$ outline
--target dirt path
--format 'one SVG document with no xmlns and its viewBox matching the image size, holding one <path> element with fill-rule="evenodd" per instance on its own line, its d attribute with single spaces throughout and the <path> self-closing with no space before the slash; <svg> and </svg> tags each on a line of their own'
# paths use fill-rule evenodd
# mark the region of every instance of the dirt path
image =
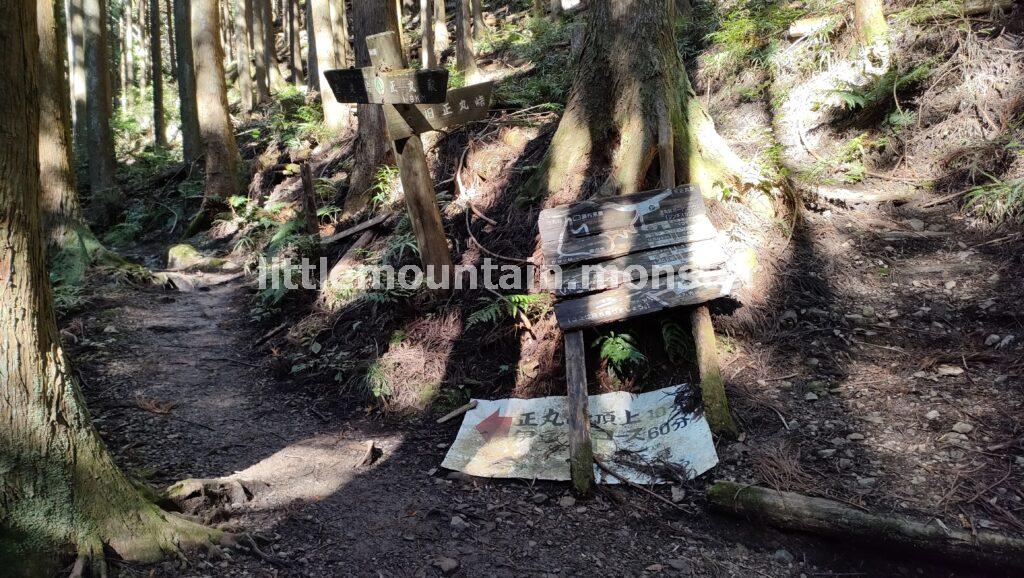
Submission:
<svg viewBox="0 0 1024 578">
<path fill-rule="evenodd" d="M 579 503 L 569 497 L 566 485 L 468 479 L 436 469 L 458 424 L 439 427 L 428 421 L 387 424 L 371 420 L 342 400 L 307 399 L 287 382 L 270 378 L 250 352 L 253 338 L 246 326 L 246 295 L 239 279 L 207 274 L 195 279 L 201 289 L 186 294 L 155 288 L 115 288 L 69 327 L 82 337 L 71 349 L 85 380 L 85 392 L 98 427 L 124 468 L 160 488 L 185 477 L 227 477 L 243 481 L 253 495 L 207 506 L 199 514 L 229 529 L 248 531 L 264 538 L 265 559 L 234 551 L 227 559 L 194 558 L 189 562 L 167 562 L 155 568 L 122 567 L 124 575 L 171 576 L 264 576 L 583 575 L 597 572 L 609 575 L 748 575 L 783 576 L 829 572 L 950 574 L 949 570 L 897 558 L 868 557 L 844 544 L 821 542 L 706 514 L 700 490 L 692 490 L 680 505 L 693 513 L 677 511 L 629 490 L 605 489 L 594 499 Z M 373 465 L 359 465 L 370 439 L 382 454 Z"/>
</svg>

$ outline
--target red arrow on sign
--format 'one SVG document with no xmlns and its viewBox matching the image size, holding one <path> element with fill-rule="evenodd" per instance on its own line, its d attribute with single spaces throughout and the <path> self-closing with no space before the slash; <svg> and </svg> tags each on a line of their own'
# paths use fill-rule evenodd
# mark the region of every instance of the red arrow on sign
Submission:
<svg viewBox="0 0 1024 578">
<path fill-rule="evenodd" d="M 475 427 L 487 443 L 495 437 L 506 437 L 513 422 L 513 418 L 509 416 L 500 416 L 499 410 L 495 410 L 491 415 L 478 423 Z"/>
</svg>

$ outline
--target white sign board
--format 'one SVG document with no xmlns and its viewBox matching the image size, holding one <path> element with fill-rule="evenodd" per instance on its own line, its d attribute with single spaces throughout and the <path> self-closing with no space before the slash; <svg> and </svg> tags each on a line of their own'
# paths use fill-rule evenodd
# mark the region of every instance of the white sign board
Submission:
<svg viewBox="0 0 1024 578">
<path fill-rule="evenodd" d="M 717 464 L 718 460 L 708 425 L 702 415 L 681 408 L 679 400 L 692 397 L 689 385 L 679 385 L 637 395 L 621 392 L 590 396 L 588 406 L 591 423 L 591 437 L 595 456 L 616 473 L 638 483 L 663 482 L 669 469 L 684 477 L 693 478 Z M 456 439 L 442 463 L 443 467 L 482 477 L 569 480 L 568 426 L 566 422 L 566 396 L 554 396 L 530 399 L 477 400 L 478 406 L 466 414 Z M 595 477 L 601 483 L 619 483 L 617 479 L 595 465 Z"/>
</svg>

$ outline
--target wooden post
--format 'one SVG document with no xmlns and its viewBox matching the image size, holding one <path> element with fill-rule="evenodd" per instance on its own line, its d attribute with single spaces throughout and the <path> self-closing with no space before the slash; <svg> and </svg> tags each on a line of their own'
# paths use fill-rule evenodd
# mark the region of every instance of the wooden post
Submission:
<svg viewBox="0 0 1024 578">
<path fill-rule="evenodd" d="M 734 439 L 738 436 L 738 430 L 730 413 L 717 353 L 715 336 L 708 307 L 704 304 L 691 309 L 691 322 L 704 408 L 704 413 L 710 428 L 717 435 Z"/>
<path fill-rule="evenodd" d="M 315 236 L 319 236 L 319 222 L 317 216 L 317 211 L 315 201 L 315 189 L 312 176 L 311 169 L 308 162 L 302 162 L 300 169 L 302 188 L 302 204 L 307 233 Z"/>
<path fill-rule="evenodd" d="M 414 135 L 395 143 L 399 161 L 400 175 L 407 207 L 409 212 L 427 278 L 437 283 L 452 273 L 452 262 L 431 176 L 420 137 Z M 372 63 L 379 68 L 402 69 L 405 64 L 399 39 L 392 31 L 368 36 L 366 40 Z"/>
<path fill-rule="evenodd" d="M 570 470 L 573 486 L 578 494 L 588 494 L 594 484 L 593 451 L 589 429 L 588 398 L 585 357 L 585 348 L 582 331 L 573 331 L 565 334 L 565 357 L 568 394 L 567 401 L 567 421 L 569 428 Z"/>
</svg>

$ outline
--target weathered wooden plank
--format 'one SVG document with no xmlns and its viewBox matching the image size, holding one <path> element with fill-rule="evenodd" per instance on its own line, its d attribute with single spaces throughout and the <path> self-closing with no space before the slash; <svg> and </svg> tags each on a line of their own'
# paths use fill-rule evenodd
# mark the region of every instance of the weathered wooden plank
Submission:
<svg viewBox="0 0 1024 578">
<path fill-rule="evenodd" d="M 588 414 L 588 394 L 585 358 L 585 346 L 581 330 L 565 333 L 565 352 L 567 387 L 567 422 L 569 429 L 570 473 L 574 488 L 580 494 L 587 494 L 594 484 L 594 468 L 593 452 L 590 434 L 590 422 Z"/>
<path fill-rule="evenodd" d="M 576 266 L 547 274 L 542 279 L 543 287 L 558 297 L 578 295 L 616 288 L 628 281 L 635 281 L 645 274 L 649 278 L 666 270 L 681 272 L 689 269 L 708 270 L 719 268 L 726 262 L 727 256 L 717 239 L 713 238 L 690 243 L 635 253 L 607 261 Z"/>
<path fill-rule="evenodd" d="M 703 304 L 693 308 L 691 312 L 691 329 L 695 344 L 696 360 L 705 415 L 710 428 L 716 435 L 734 439 L 740 434 L 730 412 L 718 357 L 715 335 L 708 307 Z"/>
<path fill-rule="evenodd" d="M 490 81 L 449 90 L 446 98 L 440 104 L 419 104 L 411 105 L 399 104 L 385 108 L 385 117 L 391 137 L 396 140 L 417 134 L 458 126 L 476 120 L 486 118 L 490 105 L 493 83 Z"/>
<path fill-rule="evenodd" d="M 699 304 L 729 295 L 737 284 L 737 277 L 724 267 L 710 271 L 699 271 L 677 275 L 671 280 L 635 288 L 626 285 L 610 290 L 574 299 L 570 299 L 556 303 L 554 307 L 559 326 L 564 330 L 577 329 L 634 317 L 676 307 Z"/>
<path fill-rule="evenodd" d="M 351 103 L 388 104 L 445 103 L 448 75 L 448 71 L 444 69 L 414 70 L 409 69 L 381 72 L 375 67 L 328 70 L 325 74 L 331 89 L 339 102 Z"/>
<path fill-rule="evenodd" d="M 408 138 L 400 153 L 399 166 L 405 199 L 418 245 L 425 274 L 429 280 L 440 282 L 447 276 L 452 275 L 452 262 L 432 180 L 420 138 L 414 135 Z"/>
<path fill-rule="evenodd" d="M 686 185 L 675 188 L 649 191 L 602 201 L 588 201 L 542 211 L 538 222 L 545 261 L 548 265 L 561 265 L 612 258 L 636 252 L 713 238 L 717 232 L 706 215 L 706 208 L 696 185 Z"/>
</svg>

